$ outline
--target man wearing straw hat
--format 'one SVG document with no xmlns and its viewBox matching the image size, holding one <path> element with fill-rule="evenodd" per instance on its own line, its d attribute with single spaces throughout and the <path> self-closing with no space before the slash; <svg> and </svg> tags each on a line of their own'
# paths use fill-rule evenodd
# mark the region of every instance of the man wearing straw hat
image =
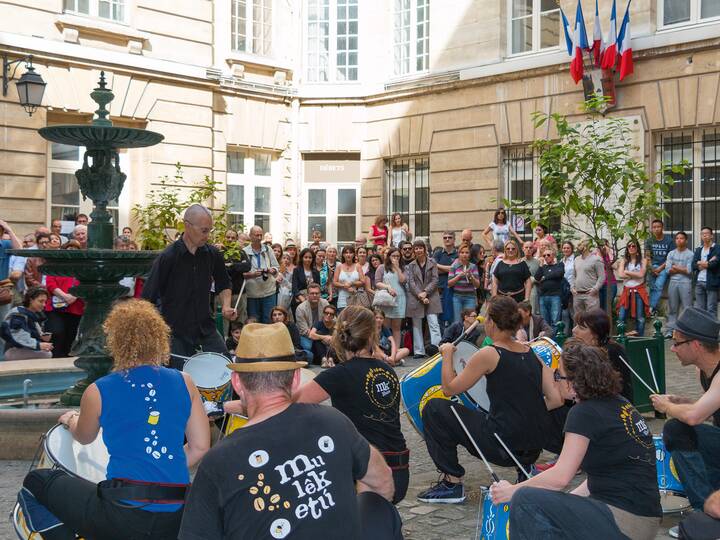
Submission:
<svg viewBox="0 0 720 540">
<path fill-rule="evenodd" d="M 226 404 L 246 414 L 249 419 L 247 424 L 212 448 L 206 455 L 197 472 L 186 505 L 179 536 L 180 540 L 267 538 L 317 539 L 323 537 L 354 539 L 393 540 L 402 538 L 400 516 L 390 502 L 394 489 L 391 472 L 379 451 L 369 445 L 346 417 L 333 408 L 318 405 L 292 404 L 292 394 L 300 385 L 300 369 L 308 363 L 297 361 L 292 341 L 285 325 L 281 323 L 266 325 L 252 323 L 244 326 L 236 352 L 236 362 L 227 366 L 233 371 L 232 384 L 240 400 Z"/>
<path fill-rule="evenodd" d="M 694 365 L 699 371 L 700 383 L 705 393 L 696 401 L 676 395 L 651 395 L 654 409 L 673 417 L 664 425 L 663 438 L 666 448 L 672 455 L 678 475 L 693 509 L 702 510 L 705 501 L 713 491 L 720 487 L 720 377 L 715 376 L 720 368 L 720 353 L 719 342 L 720 324 L 713 315 L 706 311 L 693 307 L 686 309 L 674 325 L 672 350 L 683 366 Z M 713 426 L 703 423 L 711 416 Z"/>
</svg>

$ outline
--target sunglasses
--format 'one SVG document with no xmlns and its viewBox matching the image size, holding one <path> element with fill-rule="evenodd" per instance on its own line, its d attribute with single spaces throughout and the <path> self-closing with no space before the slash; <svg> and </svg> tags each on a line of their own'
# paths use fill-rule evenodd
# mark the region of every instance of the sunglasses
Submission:
<svg viewBox="0 0 720 540">
<path fill-rule="evenodd" d="M 504 251 L 516 251 L 517 249 L 513 247 L 509 247 L 504 249 L 506 250 Z"/>
<path fill-rule="evenodd" d="M 452 236 L 443 236 L 443 239 L 454 239 L 454 237 Z"/>
<path fill-rule="evenodd" d="M 561 375 L 558 369 L 555 369 L 553 373 L 553 378 L 555 382 L 559 382 L 563 380 L 569 380 L 569 378 Z"/>
<path fill-rule="evenodd" d="M 326 316 L 335 317 L 335 313 L 333 312 L 324 312 L 325 317 Z"/>
<path fill-rule="evenodd" d="M 414 248 L 410 247 L 406 247 L 402 248 L 402 251 L 410 251 Z"/>
<path fill-rule="evenodd" d="M 544 254 L 544 256 L 545 258 L 550 257 L 554 256 L 553 255 L 549 253 L 548 254 Z"/>
</svg>

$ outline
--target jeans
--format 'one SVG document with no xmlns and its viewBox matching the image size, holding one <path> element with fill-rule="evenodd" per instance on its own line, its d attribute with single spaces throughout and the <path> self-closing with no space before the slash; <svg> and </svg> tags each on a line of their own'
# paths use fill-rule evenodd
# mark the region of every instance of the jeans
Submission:
<svg viewBox="0 0 720 540">
<path fill-rule="evenodd" d="M 642 299 L 639 294 L 633 293 L 635 296 L 636 312 L 635 316 L 636 322 L 636 328 L 638 335 L 643 336 L 645 329 L 645 316 L 644 303 Z M 621 307 L 619 311 L 619 320 L 625 322 L 628 314 L 628 309 Z"/>
<path fill-rule="evenodd" d="M 224 354 L 230 357 L 228 353 L 227 346 L 225 342 L 217 331 L 213 331 L 212 333 L 206 336 L 200 336 L 194 339 L 187 336 L 171 335 L 170 349 L 172 353 L 170 357 L 169 366 L 175 369 L 182 370 L 186 360 L 172 355 L 174 354 L 189 358 L 198 352 L 214 352 Z"/>
<path fill-rule="evenodd" d="M 309 337 L 305 336 L 301 336 L 300 341 L 301 347 L 306 356 L 306 359 L 311 362 L 313 359 L 313 341 Z"/>
<path fill-rule="evenodd" d="M 394 505 L 375 492 L 368 491 L 357 494 L 358 511 L 360 519 L 360 534 L 359 538 L 362 540 L 403 540 L 402 525 L 402 521 L 398 511 Z M 333 536 L 329 533 L 328 537 Z"/>
<path fill-rule="evenodd" d="M 717 457 L 720 453 L 720 428 L 706 424 L 691 426 L 683 423 L 676 419 L 670 419 L 665 425 L 663 431 L 663 440 L 668 451 L 672 453 L 672 457 L 680 480 L 685 490 L 688 500 L 694 509 L 702 511 L 705 499 L 714 491 L 720 487 L 720 462 Z"/>
<path fill-rule="evenodd" d="M 12 303 L 11 303 L 0 306 L 0 325 L 5 319 L 5 318 L 12 308 Z M 4 359 L 3 358 L 3 354 L 5 347 L 5 341 L 0 337 L 0 360 Z"/>
<path fill-rule="evenodd" d="M 512 498 L 510 506 L 510 537 L 514 540 L 546 540 L 553 539 L 562 540 L 627 539 L 618 527 L 608 505 L 595 499 L 547 489 L 524 487 L 517 490 Z"/>
<path fill-rule="evenodd" d="M 609 301 L 611 308 L 614 300 L 617 295 L 617 284 L 610 285 L 610 296 L 611 297 L 607 298 L 608 284 L 603 285 L 599 291 L 598 297 L 599 301 L 599 307 L 607 311 L 607 302 Z"/>
<path fill-rule="evenodd" d="M 461 311 L 466 308 L 475 310 L 477 307 L 477 297 L 473 294 L 453 294 L 452 298 L 453 312 L 453 318 L 452 322 L 454 323 L 462 320 Z"/>
<path fill-rule="evenodd" d="M 539 297 L 540 309 L 540 313 L 543 319 L 552 327 L 554 332 L 556 331 L 556 323 L 560 320 L 561 314 L 561 297 L 554 295 L 544 295 Z"/>
<path fill-rule="evenodd" d="M 651 309 L 656 309 L 662 295 L 665 283 L 668 278 L 668 269 L 666 268 L 656 276 L 651 271 L 648 275 L 649 300 Z M 651 268 L 655 269 L 659 266 L 654 264 Z"/>
<path fill-rule="evenodd" d="M 440 289 L 441 305 L 443 310 L 439 317 L 441 327 L 443 331 L 453 322 L 454 307 L 453 300 L 453 288 L 447 286 Z"/>
<path fill-rule="evenodd" d="M 672 330 L 678 318 L 684 310 L 692 305 L 692 284 L 689 278 L 678 281 L 670 281 L 668 287 L 668 311 L 667 326 L 668 332 Z"/>
<path fill-rule="evenodd" d="M 271 314 L 272 308 L 276 306 L 277 293 L 274 293 L 268 296 L 260 298 L 247 298 L 247 313 L 249 318 L 251 317 L 256 319 L 260 323 L 267 324 L 271 323 Z"/>
<path fill-rule="evenodd" d="M 705 310 L 712 314 L 717 319 L 718 293 L 718 289 L 714 288 L 708 288 L 706 282 L 702 282 L 698 281 L 695 286 L 695 302 L 694 307 Z"/>
<path fill-rule="evenodd" d="M 425 355 L 425 349 L 423 333 L 423 320 L 426 318 L 428 323 L 431 343 L 436 346 L 440 344 L 441 336 L 437 314 L 427 314 L 426 317 L 414 317 L 412 319 L 413 331 L 413 350 L 415 355 Z"/>
<path fill-rule="evenodd" d="M 177 538 L 182 515 L 182 509 L 169 513 L 153 512 L 132 508 L 125 508 L 98 497 L 96 484 L 84 479 L 71 476 L 60 470 L 38 469 L 29 473 L 24 480 L 24 486 L 36 497 L 38 501 L 65 524 L 42 534 L 45 540 L 74 540 L 76 532 L 85 538 L 113 540 L 133 540 L 137 539 L 168 540 Z"/>
</svg>

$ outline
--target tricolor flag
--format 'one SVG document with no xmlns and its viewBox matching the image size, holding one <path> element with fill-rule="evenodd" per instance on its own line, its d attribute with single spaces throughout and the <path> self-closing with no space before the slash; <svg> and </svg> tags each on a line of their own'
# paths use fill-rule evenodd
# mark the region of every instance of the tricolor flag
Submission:
<svg viewBox="0 0 720 540">
<path fill-rule="evenodd" d="M 596 0 L 595 18 L 594 22 L 593 37 L 593 43 L 592 47 L 594 63 L 595 66 L 601 66 L 601 60 L 605 45 L 602 34 L 602 30 L 599 15 L 598 0 Z"/>
<path fill-rule="evenodd" d="M 629 0 L 618 37 L 620 57 L 620 82 L 627 76 L 632 74 L 634 70 L 633 67 L 632 51 L 630 25 L 630 2 Z"/>
<path fill-rule="evenodd" d="M 601 65 L 602 69 L 613 69 L 616 63 L 618 48 L 616 14 L 616 2 L 613 0 L 610 22 L 610 28 L 607 46 L 603 55 Z"/>
<path fill-rule="evenodd" d="M 580 0 L 578 0 L 576 14 L 575 27 L 573 37 L 573 57 L 570 64 L 570 72 L 573 79 L 576 83 L 582 79 L 583 75 L 583 51 L 589 49 L 589 45 L 586 32 L 584 19 Z"/>
<path fill-rule="evenodd" d="M 571 35 L 571 30 L 570 25 L 561 7 L 560 8 L 561 15 L 562 19 L 562 22 L 566 44 L 568 55 L 572 57 L 573 55 L 573 41 Z"/>
</svg>

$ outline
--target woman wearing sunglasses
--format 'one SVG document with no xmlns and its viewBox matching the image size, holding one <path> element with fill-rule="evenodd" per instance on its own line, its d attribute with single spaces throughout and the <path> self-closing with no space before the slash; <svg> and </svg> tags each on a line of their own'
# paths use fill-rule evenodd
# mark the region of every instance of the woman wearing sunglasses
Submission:
<svg viewBox="0 0 720 540">
<path fill-rule="evenodd" d="M 654 540 L 662 516 L 655 463 L 655 453 L 652 433 L 635 407 L 619 394 L 621 387 L 620 377 L 610 363 L 604 350 L 585 345 L 576 340 L 569 340 L 566 344 L 555 377 L 564 398 L 576 401 L 575 406 L 571 408 L 565 426 L 565 438 L 561 454 L 555 466 L 527 480 L 514 485 L 504 480 L 493 484 L 490 489 L 494 504 L 510 501 L 510 537 L 514 539 L 547 538 L 630 538 L 634 540 Z M 587 479 L 570 493 L 562 492 L 580 468 L 587 473 Z"/>
<path fill-rule="evenodd" d="M 493 271 L 492 296 L 500 295 L 512 297 L 517 303 L 529 298 L 532 285 L 531 274 L 527 263 L 519 258 L 518 245 L 512 241 L 507 241 L 504 246 L 503 258 L 498 262 Z"/>
</svg>

